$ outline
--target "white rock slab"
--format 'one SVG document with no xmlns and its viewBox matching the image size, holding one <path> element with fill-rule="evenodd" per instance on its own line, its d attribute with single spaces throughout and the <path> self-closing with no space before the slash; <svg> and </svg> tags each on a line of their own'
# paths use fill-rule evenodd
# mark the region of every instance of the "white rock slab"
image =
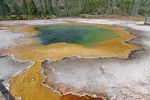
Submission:
<svg viewBox="0 0 150 100">
<path fill-rule="evenodd" d="M 10 47 L 8 46 L 12 46 L 16 44 L 17 42 L 18 40 L 19 42 L 19 39 L 23 38 L 25 35 L 26 34 L 13 32 L 9 30 L 0 30 L 0 49 Z"/>
</svg>

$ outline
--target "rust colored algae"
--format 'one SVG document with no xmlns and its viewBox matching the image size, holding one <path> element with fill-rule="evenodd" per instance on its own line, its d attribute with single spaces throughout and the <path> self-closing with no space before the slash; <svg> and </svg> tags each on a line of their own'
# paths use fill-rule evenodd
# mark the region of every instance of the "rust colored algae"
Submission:
<svg viewBox="0 0 150 100">
<path fill-rule="evenodd" d="M 22 97 L 23 99 L 24 100 L 60 100 L 60 95 L 59 95 L 51 90 L 47 88 L 42 85 L 42 82 L 44 78 L 41 74 L 40 72 L 40 68 L 41 62 L 38 62 L 38 61 L 32 66 L 33 67 L 24 73 L 14 78 L 11 82 L 10 89 L 10 93 L 11 91 L 12 95 L 16 97 L 17 100 L 18 97 Z"/>
<path fill-rule="evenodd" d="M 98 27 L 105 28 L 111 30 L 115 32 L 119 35 L 119 37 L 99 43 L 96 47 L 92 48 L 88 48 L 77 44 L 59 43 L 44 46 L 40 44 L 40 42 L 36 39 L 30 39 L 20 44 L 15 47 L 12 47 L 5 50 L 1 50 L 0 52 L 4 54 L 13 54 L 15 55 L 17 59 L 24 60 L 31 60 L 35 62 L 35 64 L 28 70 L 20 75 L 16 76 L 11 82 L 10 87 L 10 91 L 13 96 L 17 97 L 21 97 L 25 100 L 104 100 L 102 99 L 95 99 L 87 96 L 81 97 L 76 96 L 72 95 L 68 95 L 62 96 L 57 93 L 54 92 L 50 89 L 43 85 L 42 84 L 44 77 L 41 73 L 41 62 L 47 59 L 56 60 L 69 56 L 91 57 L 113 57 L 128 58 L 128 56 L 131 51 L 140 49 L 140 47 L 136 45 L 132 44 L 125 43 L 125 40 L 126 41 L 136 38 L 136 37 L 130 34 L 126 30 L 121 27 L 117 26 L 105 25 L 95 25 Z M 36 35 L 36 31 L 32 32 L 33 28 L 28 28 L 30 29 L 26 30 L 27 27 L 23 29 L 23 30 L 23 32 L 28 32 Z M 79 23 L 75 23 L 77 24 L 70 24 L 73 25 L 86 25 Z M 17 29 L 18 31 L 22 31 L 22 30 Z M 89 25 L 90 24 L 86 24 L 87 25 Z"/>
</svg>

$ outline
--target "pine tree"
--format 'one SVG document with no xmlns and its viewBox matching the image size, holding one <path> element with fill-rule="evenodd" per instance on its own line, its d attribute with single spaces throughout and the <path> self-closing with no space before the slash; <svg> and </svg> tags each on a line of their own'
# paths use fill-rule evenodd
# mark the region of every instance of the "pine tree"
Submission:
<svg viewBox="0 0 150 100">
<path fill-rule="evenodd" d="M 23 0 L 22 9 L 21 8 L 22 11 L 23 16 L 24 15 L 28 15 L 28 8 L 26 0 Z"/>
<path fill-rule="evenodd" d="M 5 17 L 5 16 L 10 15 L 10 9 L 8 5 L 3 1 L 5 0 L 0 0 L 0 16 Z"/>
<path fill-rule="evenodd" d="M 11 10 L 11 14 L 13 15 L 17 15 L 20 16 L 21 15 L 20 8 L 16 3 L 13 3 Z"/>
<path fill-rule="evenodd" d="M 44 16 L 52 16 L 53 12 L 54 12 L 53 9 L 52 0 L 46 0 L 42 1 L 44 2 Z"/>
<path fill-rule="evenodd" d="M 39 0 L 41 8 L 41 13 L 42 15 L 40 16 L 44 17 L 45 14 L 43 5 L 42 0 Z"/>
<path fill-rule="evenodd" d="M 28 7 L 27 5 L 28 9 L 28 14 L 30 18 L 37 16 L 38 10 L 33 0 L 29 0 L 28 3 Z"/>
</svg>

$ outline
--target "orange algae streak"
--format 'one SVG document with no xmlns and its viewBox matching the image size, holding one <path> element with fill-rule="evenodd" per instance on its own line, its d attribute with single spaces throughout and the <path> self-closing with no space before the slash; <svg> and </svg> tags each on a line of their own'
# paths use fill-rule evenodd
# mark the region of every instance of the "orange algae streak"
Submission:
<svg viewBox="0 0 150 100">
<path fill-rule="evenodd" d="M 35 62 L 35 64 L 28 70 L 20 75 L 15 77 L 11 82 L 10 87 L 10 91 L 12 95 L 16 97 L 17 100 L 18 97 L 22 97 L 23 100 L 60 100 L 60 95 L 59 95 L 46 87 L 42 85 L 42 81 L 44 80 L 44 76 L 42 76 L 40 72 L 41 72 L 40 70 L 41 62 Z"/>
<path fill-rule="evenodd" d="M 114 55 L 118 54 L 120 58 L 128 58 L 130 52 L 135 50 L 139 50 L 141 47 L 134 45 L 131 44 L 129 45 L 125 43 L 121 43 L 120 40 L 121 39 L 111 39 L 113 40 L 106 41 L 103 43 L 101 43 L 99 49 L 103 49 L 108 50 L 105 52 L 108 52 L 112 54 L 113 55 L 114 53 Z"/>
</svg>

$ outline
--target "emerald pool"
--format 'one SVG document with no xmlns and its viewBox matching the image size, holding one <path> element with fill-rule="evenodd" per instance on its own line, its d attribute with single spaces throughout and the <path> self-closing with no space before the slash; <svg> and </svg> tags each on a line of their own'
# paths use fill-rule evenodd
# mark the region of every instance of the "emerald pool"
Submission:
<svg viewBox="0 0 150 100">
<path fill-rule="evenodd" d="M 49 26 L 35 27 L 35 30 L 38 30 L 40 33 L 35 36 L 37 37 L 42 41 L 40 42 L 44 45 L 48 45 L 51 44 L 64 42 L 66 43 L 75 44 L 79 44 L 85 46 L 95 46 L 99 43 L 103 41 L 111 39 L 117 37 L 117 35 L 112 31 L 101 28 L 99 28 L 95 26 L 73 26 L 57 25 L 52 25 L 54 26 Z"/>
</svg>

